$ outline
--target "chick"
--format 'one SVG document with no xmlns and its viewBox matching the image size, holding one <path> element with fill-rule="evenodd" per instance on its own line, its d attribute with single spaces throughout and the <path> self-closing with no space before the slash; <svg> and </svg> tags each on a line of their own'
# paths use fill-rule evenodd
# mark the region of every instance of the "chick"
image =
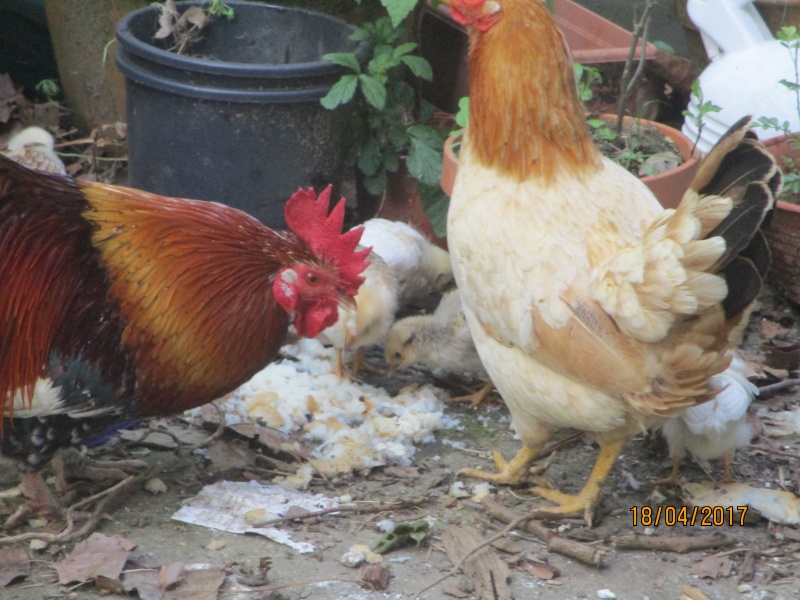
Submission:
<svg viewBox="0 0 800 600">
<path fill-rule="evenodd" d="M 397 281 L 399 293 L 399 300 L 401 304 L 420 302 L 433 292 L 443 291 L 453 280 L 453 273 L 448 252 L 431 243 L 420 233 L 409 224 L 380 218 L 374 218 L 365 222 L 361 242 L 364 246 L 371 247 L 391 268 Z"/>
<path fill-rule="evenodd" d="M 65 166 L 54 150 L 55 142 L 54 137 L 47 131 L 41 127 L 33 126 L 22 130 L 11 137 L 6 148 L 1 149 L 2 153 L 21 165 L 33 169 L 58 174 L 66 174 Z"/>
<path fill-rule="evenodd" d="M 679 465 L 687 450 L 701 462 L 721 457 L 724 471 L 722 482 L 732 483 L 731 462 L 735 450 L 748 444 L 753 436 L 753 427 L 748 418 L 747 410 L 752 400 L 758 393 L 758 388 L 744 377 L 745 366 L 740 358 L 734 357 L 728 369 L 710 379 L 712 384 L 720 390 L 714 399 L 686 410 L 682 414 L 667 421 L 661 428 L 668 444 L 670 455 L 673 460 L 672 474 L 658 483 L 680 484 Z"/>
<path fill-rule="evenodd" d="M 476 406 L 492 391 L 493 387 L 478 355 L 462 309 L 461 298 L 458 290 L 451 290 L 444 295 L 433 314 L 407 317 L 394 323 L 387 336 L 384 347 L 385 357 L 391 376 L 396 369 L 406 367 L 416 363 L 422 363 L 432 368 L 479 378 L 488 382 L 478 391 L 468 395 L 451 399 L 455 401 L 469 401 L 472 407 Z"/>
<path fill-rule="evenodd" d="M 355 309 L 344 306 L 339 307 L 339 317 L 334 325 L 324 330 L 318 337 L 324 343 L 332 345 L 336 348 L 336 363 L 333 371 L 342 378 L 345 374 L 343 355 L 343 351 L 355 351 L 351 369 L 352 376 L 357 377 L 361 364 L 361 354 L 362 348 L 382 343 L 395 319 L 395 314 L 398 307 L 398 285 L 392 271 L 382 258 L 373 251 L 368 257 L 369 265 L 363 273 L 365 280 L 355 297 Z"/>
</svg>

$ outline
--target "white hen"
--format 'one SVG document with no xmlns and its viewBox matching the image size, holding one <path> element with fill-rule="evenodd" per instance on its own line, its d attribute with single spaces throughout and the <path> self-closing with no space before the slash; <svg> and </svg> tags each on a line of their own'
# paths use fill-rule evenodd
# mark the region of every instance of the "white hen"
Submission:
<svg viewBox="0 0 800 600">
<path fill-rule="evenodd" d="M 2 153 L 23 166 L 33 169 L 58 174 L 66 174 L 65 166 L 54 150 L 55 142 L 54 137 L 47 131 L 41 127 L 33 126 L 24 129 L 12 136 L 8 142 L 6 148 L 2 149 Z"/>
<path fill-rule="evenodd" d="M 392 271 L 383 259 L 373 251 L 368 255 L 369 265 L 363 273 L 365 280 L 361 285 L 355 298 L 355 309 L 343 306 L 339 306 L 337 323 L 322 331 L 318 338 L 322 342 L 335 347 L 337 359 L 334 370 L 340 377 L 344 377 L 343 354 L 345 350 L 355 352 L 352 370 L 353 376 L 357 376 L 360 365 L 362 348 L 382 343 L 394 320 L 398 304 L 398 285 Z"/>
<path fill-rule="evenodd" d="M 419 362 L 432 368 L 479 378 L 487 383 L 477 392 L 464 396 L 452 398 L 453 401 L 468 401 L 473 407 L 478 405 L 493 388 L 492 384 L 478 354 L 463 311 L 460 293 L 455 289 L 443 295 L 434 313 L 427 315 L 418 315 L 407 317 L 396 322 L 392 326 L 386 338 L 384 349 L 386 361 L 390 368 L 389 375 L 399 368 L 403 368 Z"/>
<path fill-rule="evenodd" d="M 731 461 L 735 450 L 748 444 L 753 436 L 752 428 L 747 419 L 747 411 L 752 400 L 758 393 L 758 388 L 745 378 L 744 374 L 745 366 L 739 357 L 734 357 L 728 369 L 711 378 L 711 385 L 721 390 L 714 399 L 702 404 L 689 408 L 680 415 L 669 420 L 663 425 L 662 431 L 668 443 L 670 455 L 673 460 L 673 468 L 670 476 L 660 481 L 677 485 L 680 481 L 679 472 L 680 464 L 687 450 L 701 462 L 721 457 L 724 471 L 722 482 L 732 482 Z"/>
<path fill-rule="evenodd" d="M 372 248 L 391 268 L 397 281 L 400 303 L 406 303 L 419 301 L 425 298 L 432 292 L 441 291 L 453 281 L 453 273 L 448 252 L 434 245 L 413 227 L 405 223 L 375 217 L 365 222 L 361 241 L 362 245 Z"/>
</svg>

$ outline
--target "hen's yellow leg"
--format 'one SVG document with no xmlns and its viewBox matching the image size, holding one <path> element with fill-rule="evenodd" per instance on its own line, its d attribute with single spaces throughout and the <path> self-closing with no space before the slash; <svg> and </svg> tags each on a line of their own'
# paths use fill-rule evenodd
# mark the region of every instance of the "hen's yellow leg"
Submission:
<svg viewBox="0 0 800 600">
<path fill-rule="evenodd" d="M 680 467 L 683 457 L 682 455 L 677 455 L 673 457 L 673 464 L 671 472 L 669 476 L 653 481 L 654 485 L 666 485 L 681 486 Z"/>
<path fill-rule="evenodd" d="M 455 397 L 449 399 L 450 402 L 470 402 L 470 408 L 475 408 L 484 400 L 487 395 L 493 391 L 495 385 L 490 381 L 488 381 L 477 391 L 467 395 Z"/>
<path fill-rule="evenodd" d="M 606 443 L 601 445 L 599 455 L 586 483 L 578 495 L 571 495 L 555 490 L 537 486 L 531 489 L 534 493 L 558 505 L 551 508 L 536 509 L 536 517 L 555 518 L 580 515 L 582 513 L 589 527 L 593 526 L 594 510 L 605 481 L 612 467 L 628 440 L 622 439 Z"/>
<path fill-rule="evenodd" d="M 478 469 L 462 469 L 458 471 L 458 474 L 485 480 L 498 484 L 516 485 L 522 482 L 527 475 L 531 464 L 536 458 L 539 452 L 524 445 L 511 461 L 507 462 L 500 453 L 495 451 L 493 454 L 493 459 L 498 469 L 499 473 L 491 473 Z"/>
<path fill-rule="evenodd" d="M 734 483 L 734 478 L 732 473 L 731 464 L 733 456 L 733 453 L 726 453 L 721 457 L 723 468 L 723 477 L 720 483 Z"/>
</svg>

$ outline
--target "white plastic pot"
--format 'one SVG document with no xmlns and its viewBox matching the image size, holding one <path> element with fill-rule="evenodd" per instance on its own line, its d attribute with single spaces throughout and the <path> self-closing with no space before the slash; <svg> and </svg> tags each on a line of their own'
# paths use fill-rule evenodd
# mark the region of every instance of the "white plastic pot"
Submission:
<svg viewBox="0 0 800 600">
<path fill-rule="evenodd" d="M 726 130 L 744 115 L 775 118 L 781 123 L 788 121 L 791 131 L 800 131 L 800 117 L 795 93 L 780 83 L 781 80 L 798 81 L 798 76 L 789 50 L 774 39 L 750 0 L 687 0 L 687 13 L 701 32 L 706 49 L 712 62 L 698 78 L 704 99 L 721 107 L 721 112 L 704 114 L 702 132 L 697 145 L 699 151 L 706 154 Z M 682 131 L 693 140 L 697 138 L 697 125 L 687 117 Z M 697 115 L 697 99 L 693 95 L 688 110 Z M 760 137 L 771 137 L 775 132 L 768 132 Z"/>
</svg>

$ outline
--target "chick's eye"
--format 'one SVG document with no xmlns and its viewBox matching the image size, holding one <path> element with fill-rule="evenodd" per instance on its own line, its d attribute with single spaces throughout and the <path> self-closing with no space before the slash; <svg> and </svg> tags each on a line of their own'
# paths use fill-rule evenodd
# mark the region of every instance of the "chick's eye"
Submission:
<svg viewBox="0 0 800 600">
<path fill-rule="evenodd" d="M 319 278 L 316 274 L 312 273 L 307 273 L 306 275 L 306 279 L 307 283 L 311 285 L 315 285 L 319 283 Z"/>
<path fill-rule="evenodd" d="M 398 359 L 402 358 L 402 355 L 399 351 L 394 353 L 395 358 Z"/>
</svg>

